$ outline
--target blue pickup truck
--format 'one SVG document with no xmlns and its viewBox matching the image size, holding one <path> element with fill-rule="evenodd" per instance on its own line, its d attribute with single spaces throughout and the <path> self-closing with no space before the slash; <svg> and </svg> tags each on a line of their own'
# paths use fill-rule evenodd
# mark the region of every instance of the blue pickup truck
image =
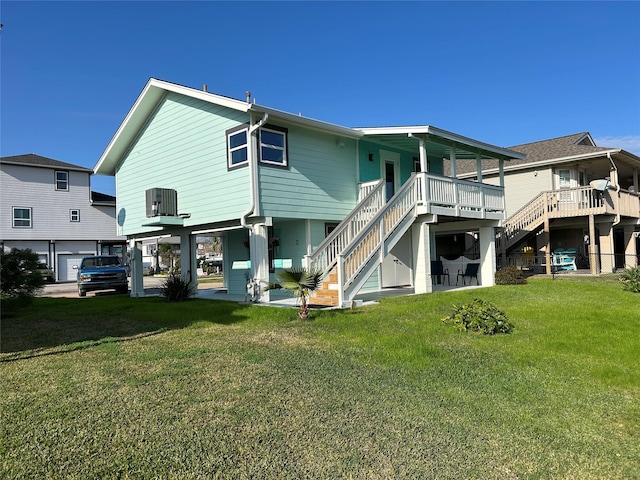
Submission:
<svg viewBox="0 0 640 480">
<path fill-rule="evenodd" d="M 79 266 L 77 266 L 77 279 L 78 293 L 80 297 L 84 297 L 88 291 L 105 290 L 115 290 L 121 293 L 128 293 L 128 288 L 127 272 L 119 257 L 114 255 L 104 255 L 100 256 L 88 256 L 83 258 Z"/>
</svg>

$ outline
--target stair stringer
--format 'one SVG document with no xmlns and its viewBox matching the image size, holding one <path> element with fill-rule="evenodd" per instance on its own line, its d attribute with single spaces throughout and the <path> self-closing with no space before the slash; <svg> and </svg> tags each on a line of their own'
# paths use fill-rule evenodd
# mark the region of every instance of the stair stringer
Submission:
<svg viewBox="0 0 640 480">
<path fill-rule="evenodd" d="M 344 288 L 343 298 L 343 306 L 350 304 L 354 297 L 364 285 L 369 277 L 382 263 L 384 259 L 398 242 L 411 227 L 416 219 L 415 207 L 412 212 L 407 215 L 385 239 L 383 243 L 377 248 L 363 265 L 355 279 L 349 285 Z"/>
</svg>

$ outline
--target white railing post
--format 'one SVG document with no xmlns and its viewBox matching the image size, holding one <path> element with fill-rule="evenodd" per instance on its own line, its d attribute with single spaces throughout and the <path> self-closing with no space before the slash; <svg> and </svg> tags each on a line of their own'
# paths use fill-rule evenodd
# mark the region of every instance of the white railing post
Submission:
<svg viewBox="0 0 640 480">
<path fill-rule="evenodd" d="M 344 257 L 342 253 L 337 254 L 337 270 L 338 292 L 338 307 L 342 307 L 344 304 L 345 277 L 344 272 Z"/>
</svg>

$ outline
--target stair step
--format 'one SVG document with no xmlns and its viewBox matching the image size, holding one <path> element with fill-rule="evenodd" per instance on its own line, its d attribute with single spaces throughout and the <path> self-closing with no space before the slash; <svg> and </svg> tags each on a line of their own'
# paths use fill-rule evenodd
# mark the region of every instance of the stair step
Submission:
<svg viewBox="0 0 640 480">
<path fill-rule="evenodd" d="M 329 306 L 338 306 L 338 298 L 328 297 L 312 297 L 310 301 L 310 304 Z"/>
<path fill-rule="evenodd" d="M 336 290 L 317 290 L 314 294 L 314 298 L 316 297 L 320 297 L 329 298 L 327 297 L 334 298 L 338 298 L 338 291 Z"/>
</svg>

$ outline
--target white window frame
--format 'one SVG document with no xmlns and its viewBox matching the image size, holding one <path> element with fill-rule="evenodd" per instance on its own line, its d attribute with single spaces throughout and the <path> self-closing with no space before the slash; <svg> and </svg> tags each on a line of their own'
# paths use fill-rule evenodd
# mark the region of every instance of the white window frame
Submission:
<svg viewBox="0 0 640 480">
<path fill-rule="evenodd" d="M 13 206 L 12 209 L 12 224 L 13 228 L 33 228 L 32 213 L 32 207 L 23 207 Z M 16 218 L 16 210 L 24 210 L 29 212 L 29 219 L 21 218 Z M 17 220 L 19 222 L 28 221 L 28 225 L 16 225 Z"/>
<path fill-rule="evenodd" d="M 54 174 L 55 190 L 60 191 L 68 191 L 69 189 L 69 171 L 55 170 Z M 66 178 L 63 180 L 59 180 L 58 178 L 58 174 L 64 174 Z M 59 183 L 63 183 L 65 188 L 59 187 Z"/>
<path fill-rule="evenodd" d="M 80 222 L 80 210 L 78 209 L 70 209 L 69 214 L 69 218 L 70 222 Z"/>
<path fill-rule="evenodd" d="M 288 167 L 288 158 L 287 151 L 288 133 L 286 130 L 264 127 L 260 129 L 260 136 L 259 149 L 260 163 L 268 165 L 272 165 L 280 167 Z M 282 136 L 283 140 L 283 147 L 280 146 L 263 143 L 263 138 L 262 133 L 263 131 Z M 282 151 L 282 162 L 278 162 L 270 160 L 264 160 L 262 157 L 262 153 L 263 147 L 273 150 Z"/>
<path fill-rule="evenodd" d="M 228 168 L 231 169 L 237 168 L 243 166 L 248 165 L 249 153 L 249 131 L 248 127 L 239 128 L 231 130 L 226 132 L 227 146 L 227 150 Z M 246 154 L 247 160 L 237 163 L 232 163 L 233 153 L 241 150 L 245 148 L 247 155 Z M 236 135 L 243 133 L 245 133 L 246 142 L 235 147 L 231 147 L 231 138 Z"/>
</svg>

